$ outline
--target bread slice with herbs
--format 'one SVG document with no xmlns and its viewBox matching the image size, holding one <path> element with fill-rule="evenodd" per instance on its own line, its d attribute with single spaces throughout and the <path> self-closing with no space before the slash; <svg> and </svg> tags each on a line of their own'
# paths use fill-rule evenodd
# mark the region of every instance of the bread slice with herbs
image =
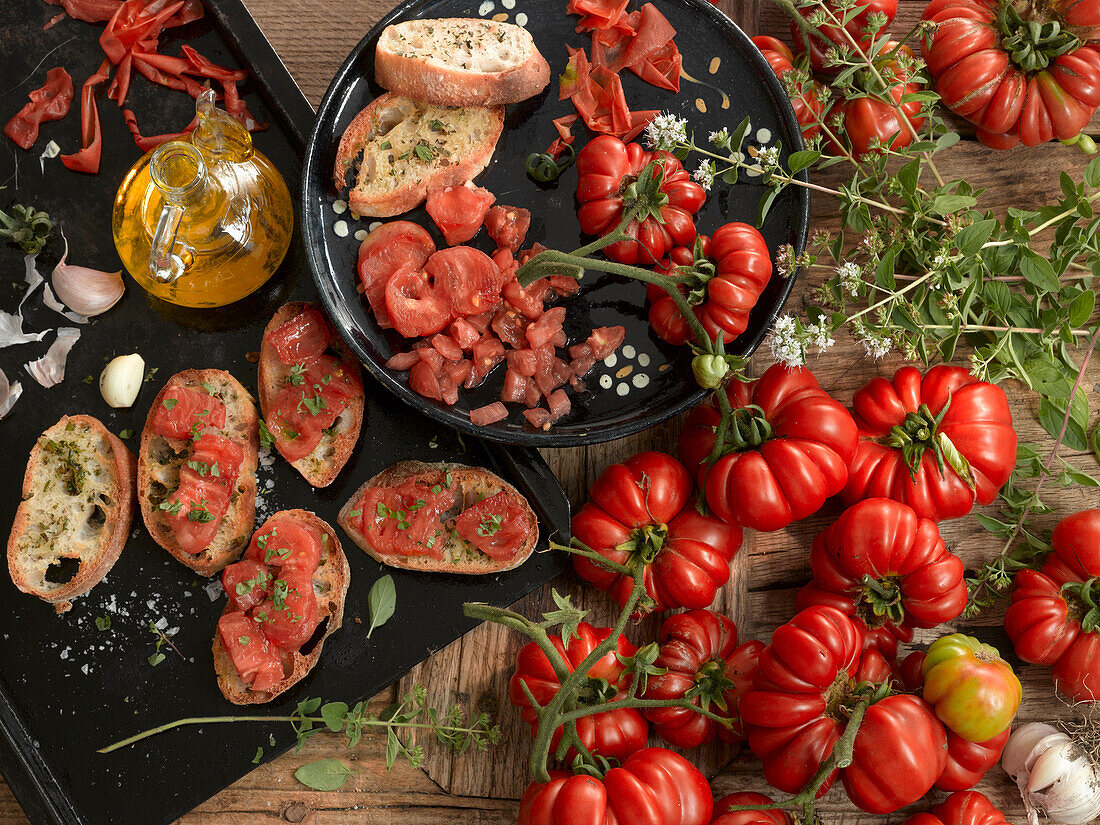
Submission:
<svg viewBox="0 0 1100 825">
<path fill-rule="evenodd" d="M 292 509 L 273 514 L 267 521 L 278 518 L 293 518 L 313 526 L 323 538 L 319 565 L 313 576 L 313 584 L 318 606 L 319 628 L 323 625 L 324 629 L 308 651 L 281 652 L 284 678 L 269 691 L 253 691 L 240 677 L 216 629 L 212 648 L 215 671 L 219 688 L 227 700 L 238 705 L 258 704 L 271 701 L 305 677 L 318 662 L 326 639 L 341 627 L 351 573 L 347 559 L 334 529 L 310 510 Z M 230 611 L 231 606 L 227 603 L 222 615 Z"/>
<path fill-rule="evenodd" d="M 536 515 L 526 499 L 513 485 L 486 469 L 453 463 L 428 463 L 417 461 L 404 461 L 382 471 L 364 483 L 341 509 L 337 521 L 354 543 L 382 564 L 407 570 L 478 575 L 502 572 L 519 566 L 528 559 L 538 543 L 538 523 Z M 423 483 L 426 489 L 443 485 L 455 493 L 455 505 L 442 515 L 439 540 L 443 542 L 439 559 L 429 555 L 402 555 L 382 546 L 376 546 L 378 538 L 362 531 L 360 503 L 366 491 L 371 487 L 393 488 L 411 480 Z M 501 492 L 506 493 L 516 504 L 527 529 L 527 537 L 511 559 L 503 561 L 493 558 L 459 535 L 454 527 L 455 521 L 461 513 L 479 502 Z"/>
<path fill-rule="evenodd" d="M 128 538 L 134 511 L 135 459 L 131 451 L 98 420 L 86 415 L 65 416 L 42 434 L 31 451 L 23 481 L 22 494 L 7 545 L 7 562 L 13 582 L 19 590 L 54 604 L 58 614 L 71 609 L 73 599 L 89 591 L 106 576 L 121 554 Z"/>
<path fill-rule="evenodd" d="M 348 196 L 351 211 L 358 216 L 391 217 L 411 210 L 424 201 L 429 191 L 464 184 L 485 169 L 491 159 L 503 127 L 504 107 L 447 107 L 424 103 L 393 93 L 386 93 L 377 98 L 355 117 L 341 138 L 334 168 L 334 180 L 338 191 L 345 190 L 347 173 L 358 163 L 355 183 Z"/>
<path fill-rule="evenodd" d="M 309 455 L 289 463 L 314 487 L 326 487 L 332 483 L 348 461 L 360 435 L 365 406 L 360 363 L 330 323 L 331 340 L 328 347 L 341 362 L 341 366 L 353 376 L 358 393 L 349 400 L 348 405 L 331 426 L 323 431 L 320 442 Z M 265 328 L 258 365 L 258 392 L 263 419 L 268 419 L 279 392 L 293 375 L 293 365 L 284 364 L 268 340 L 268 334 L 313 304 L 297 301 L 282 305 Z"/>
<path fill-rule="evenodd" d="M 256 473 L 258 460 L 258 415 L 252 395 L 228 372 L 216 369 L 189 369 L 172 376 L 158 394 L 151 407 L 142 433 L 137 464 L 137 492 L 143 520 L 152 538 L 180 562 L 203 576 L 212 576 L 237 559 L 246 547 L 254 527 L 257 489 Z M 153 420 L 168 391 L 176 385 L 213 395 L 226 406 L 225 427 L 210 429 L 242 446 L 244 456 L 227 511 L 219 524 L 217 532 L 207 548 L 196 555 L 184 551 L 174 537 L 164 510 L 160 507 L 179 486 L 181 467 L 189 460 L 191 441 L 162 436 L 153 431 Z"/>
<path fill-rule="evenodd" d="M 427 103 L 449 106 L 497 106 L 520 102 L 541 92 L 550 82 L 550 67 L 525 28 L 511 23 L 474 18 L 410 19 L 387 27 L 378 40 L 375 56 L 375 79 L 384 89 Z"/>
</svg>

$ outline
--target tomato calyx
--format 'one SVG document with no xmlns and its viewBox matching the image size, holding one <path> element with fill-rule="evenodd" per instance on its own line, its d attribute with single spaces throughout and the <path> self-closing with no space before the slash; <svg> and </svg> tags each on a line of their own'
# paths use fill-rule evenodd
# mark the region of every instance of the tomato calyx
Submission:
<svg viewBox="0 0 1100 825">
<path fill-rule="evenodd" d="M 826 715 L 838 721 L 846 722 L 850 721 L 858 708 L 865 709 L 890 695 L 893 692 L 888 682 L 878 683 L 866 681 L 858 681 L 849 676 L 847 672 L 841 671 L 825 693 Z"/>
<path fill-rule="evenodd" d="M 664 168 L 660 162 L 653 162 L 646 165 L 637 176 L 624 176 L 620 185 L 619 196 L 623 203 L 624 210 L 633 214 L 635 222 L 642 223 L 649 217 L 661 224 L 665 223 L 662 211 L 670 202 L 668 194 L 663 191 Z"/>
<path fill-rule="evenodd" d="M 696 672 L 693 677 L 694 685 L 685 692 L 685 698 L 697 699 L 700 707 L 708 710 L 712 704 L 723 711 L 727 711 L 727 703 L 725 697 L 725 692 L 734 687 L 734 682 L 726 676 L 726 661 L 716 655 L 703 664 Z"/>
<path fill-rule="evenodd" d="M 611 684 L 608 680 L 601 677 L 589 676 L 576 694 L 577 704 L 583 706 L 592 706 L 606 704 L 614 700 L 618 694 L 619 690 L 618 686 Z"/>
<path fill-rule="evenodd" d="M 729 418 L 729 425 L 726 430 L 719 454 L 721 456 L 736 452 L 743 452 L 755 449 L 770 439 L 773 434 L 773 428 L 768 420 L 764 411 L 759 405 L 751 404 L 732 411 Z"/>
<path fill-rule="evenodd" d="M 922 403 L 916 411 L 908 412 L 901 424 L 892 427 L 886 439 L 888 445 L 901 451 L 911 478 L 915 481 L 926 450 L 931 450 L 941 477 L 945 476 L 948 465 L 973 491 L 976 485 L 969 462 L 957 449 L 947 434 L 939 431 L 939 427 L 951 404 L 950 398 L 937 415 L 933 414 L 927 404 Z"/>
<path fill-rule="evenodd" d="M 668 528 L 666 524 L 651 524 L 633 529 L 629 540 L 617 546 L 617 550 L 632 553 L 632 564 L 651 565 L 662 549 L 668 537 Z"/>
<path fill-rule="evenodd" d="M 1086 581 L 1080 582 L 1068 582 L 1061 587 L 1061 594 L 1067 604 L 1069 615 L 1080 623 L 1082 630 L 1089 633 L 1100 632 L 1100 577 L 1093 577 Z"/>
<path fill-rule="evenodd" d="M 904 621 L 905 613 L 902 603 L 903 595 L 897 577 L 889 576 L 881 578 L 876 578 L 870 574 L 865 574 L 862 578 L 862 589 L 855 601 L 857 611 L 861 619 L 868 628 L 873 630 L 888 623 L 899 625 Z"/>
<path fill-rule="evenodd" d="M 1066 29 L 1056 20 L 1025 19 L 1012 3 L 1003 3 L 998 16 L 998 22 L 1001 33 L 1001 45 L 1016 65 L 1026 73 L 1044 70 L 1058 57 L 1078 49 L 1082 45 L 1080 39 L 1072 32 Z"/>
</svg>

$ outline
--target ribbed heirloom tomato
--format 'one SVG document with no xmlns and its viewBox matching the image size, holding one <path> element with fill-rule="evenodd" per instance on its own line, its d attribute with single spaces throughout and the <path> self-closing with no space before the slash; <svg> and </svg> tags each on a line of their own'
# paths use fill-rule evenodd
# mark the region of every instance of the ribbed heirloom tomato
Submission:
<svg viewBox="0 0 1100 825">
<path fill-rule="evenodd" d="M 648 724 L 638 709 L 612 707 L 608 710 L 577 719 L 577 734 L 590 753 L 621 760 L 645 746 L 648 733 Z M 535 642 L 530 642 L 518 652 L 515 671 L 509 682 L 509 698 L 513 705 L 520 708 L 523 719 L 537 732 L 537 713 L 527 697 L 523 683 L 540 705 L 546 705 L 560 689 L 560 682 L 548 658 Z M 621 635 L 616 648 L 597 661 L 588 671 L 588 685 L 579 697 L 581 704 L 596 704 L 623 695 L 629 687 L 629 678 L 624 679 L 625 666 L 615 655 L 630 658 L 638 649 Z M 597 628 L 583 621 L 566 648 L 559 636 L 550 636 L 550 641 L 568 665 L 570 672 L 613 632 L 611 628 Z M 559 728 L 552 736 L 551 753 L 555 751 L 563 731 Z M 571 748 L 566 759 L 571 759 L 577 754 Z"/>
<path fill-rule="evenodd" d="M 736 717 L 738 696 L 749 688 L 750 680 L 742 661 L 757 657 L 763 645 L 758 642 L 749 642 L 738 647 L 737 628 L 729 618 L 708 610 L 691 610 L 665 619 L 659 631 L 660 650 L 653 666 L 667 670 L 666 674 L 650 676 L 643 698 L 668 700 L 688 697 L 698 706 L 723 716 Z M 714 740 L 721 729 L 718 723 L 692 710 L 676 707 L 645 709 L 644 715 L 653 723 L 655 732 L 671 745 L 683 748 L 693 748 Z"/>
<path fill-rule="evenodd" d="M 1005 629 L 1014 644 L 1016 654 L 1024 661 L 1052 666 L 1055 686 L 1063 694 L 1077 701 L 1100 700 L 1100 611 L 1096 606 L 1100 597 L 1100 510 L 1092 509 L 1071 515 L 1058 524 L 1052 536 L 1053 555 L 1048 558 L 1041 573 L 1023 569 L 1016 576 L 1010 605 L 1005 616 Z"/>
<path fill-rule="evenodd" d="M 729 344 L 747 328 L 749 315 L 770 280 L 773 269 L 769 250 L 762 236 L 754 227 L 737 221 L 721 226 L 712 236 L 700 235 L 690 247 L 678 246 L 655 270 L 660 274 L 690 275 L 692 280 L 681 289 L 712 342 L 720 337 L 724 344 Z M 649 283 L 646 295 L 650 302 L 649 322 L 658 336 L 668 343 L 680 346 L 691 338 L 691 330 L 672 297 L 661 287 Z"/>
<path fill-rule="evenodd" d="M 724 797 L 715 804 L 714 811 L 715 816 L 710 825 L 791 825 L 791 817 L 783 809 L 776 809 L 753 811 L 728 811 L 729 807 L 767 804 L 775 800 L 763 794 L 752 792 L 739 792 Z"/>
<path fill-rule="evenodd" d="M 902 825 L 1009 825 L 1002 812 L 995 807 L 984 794 L 976 791 L 953 793 L 943 802 L 933 808 L 931 812 L 915 814 L 907 819 Z"/>
<path fill-rule="evenodd" d="M 929 628 L 958 617 L 966 606 L 967 594 L 962 561 L 948 550 L 934 522 L 917 516 L 910 507 L 890 499 L 873 498 L 849 507 L 838 519 L 815 538 L 810 555 L 812 579 L 798 594 L 799 609 L 813 604 L 831 604 L 872 630 L 882 628 L 901 641 L 911 640 L 913 628 Z"/>
<path fill-rule="evenodd" d="M 921 16 L 936 25 L 932 39 L 921 39 L 924 56 L 945 106 L 976 125 L 979 140 L 995 148 L 1008 148 L 1021 141 L 1030 147 L 1055 139 L 1070 140 L 1082 132 L 1100 101 L 1100 51 L 1088 44 L 1093 34 L 1076 26 L 1094 27 L 1097 14 L 1093 3 L 1067 3 L 1060 14 L 1056 4 L 1019 4 L 989 0 L 931 0 Z"/>
<path fill-rule="evenodd" d="M 624 144 L 622 140 L 608 135 L 599 135 L 590 141 L 577 156 L 578 181 L 576 195 L 579 202 L 578 218 L 581 230 L 588 235 L 604 236 L 615 229 L 626 211 L 639 204 L 645 204 L 645 210 L 623 230 L 632 240 L 614 243 L 601 250 L 608 259 L 629 264 L 653 265 L 664 258 L 675 246 L 690 246 L 696 235 L 693 216 L 705 202 L 706 194 L 700 185 L 695 183 L 676 157 L 666 152 L 650 153 L 637 143 Z M 658 161 L 653 181 L 641 174 L 652 159 Z"/>
<path fill-rule="evenodd" d="M 717 460 L 711 465 L 705 464 L 715 444 L 720 412 L 710 403 L 697 406 L 686 420 L 680 443 L 681 458 L 699 480 L 710 509 L 724 521 L 763 531 L 776 531 L 819 510 L 827 498 L 843 490 L 858 439 L 855 423 L 847 410 L 822 390 L 811 372 L 803 368 L 790 369 L 779 363 L 769 368 L 760 379 L 750 383 L 730 382 L 726 393 L 735 413 Z"/>
<path fill-rule="evenodd" d="M 995 648 L 963 634 L 952 634 L 939 639 L 931 645 L 922 666 L 924 699 L 932 705 L 936 715 L 946 727 L 968 741 L 976 743 L 986 742 L 1008 730 L 1022 699 L 1022 688 L 1010 665 L 1002 659 Z"/>
<path fill-rule="evenodd" d="M 637 612 L 663 611 L 679 607 L 700 608 L 710 605 L 718 589 L 730 578 L 730 563 L 742 544 L 741 528 L 698 513 L 688 502 L 692 480 L 683 465 L 669 454 L 648 451 L 606 468 L 590 489 L 590 499 L 571 520 L 574 538 L 605 558 L 622 565 L 643 564 L 647 601 Z M 633 577 L 606 569 L 594 561 L 575 554 L 573 561 L 577 574 L 601 590 L 609 590 L 621 606 L 625 604 L 633 588 Z"/>
<path fill-rule="evenodd" d="M 809 89 L 791 98 L 792 108 L 801 127 L 804 139 L 809 140 L 821 132 L 820 120 L 824 111 L 824 93 L 819 82 L 813 80 Z M 787 45 L 774 37 L 766 36 L 754 36 L 751 41 L 758 47 L 778 78 L 782 79 L 786 74 L 794 69 L 794 55 Z"/>
<path fill-rule="evenodd" d="M 1005 393 L 998 386 L 978 380 L 962 367 L 936 366 L 923 375 L 915 367 L 901 367 L 890 381 L 877 376 L 854 394 L 853 411 L 861 438 L 842 494 L 848 505 L 872 497 L 889 497 L 913 508 L 919 516 L 938 522 L 969 514 L 975 503 L 990 504 L 1015 468 L 1017 438 Z"/>
<path fill-rule="evenodd" d="M 574 775 L 566 771 L 551 771 L 549 783 L 534 782 L 526 789 L 520 804 L 518 825 L 679 825 L 709 825 L 713 806 L 710 787 L 704 775 L 681 755 L 663 748 L 645 748 L 628 757 L 620 767 L 612 767 L 601 780 L 587 775 Z"/>
</svg>

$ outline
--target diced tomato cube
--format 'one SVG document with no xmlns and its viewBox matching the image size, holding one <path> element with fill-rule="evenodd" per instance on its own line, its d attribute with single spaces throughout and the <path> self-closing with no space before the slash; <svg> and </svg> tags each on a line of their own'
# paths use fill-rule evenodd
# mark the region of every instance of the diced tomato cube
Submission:
<svg viewBox="0 0 1100 825">
<path fill-rule="evenodd" d="M 528 348 L 509 351 L 507 357 L 510 369 L 514 369 L 520 375 L 528 378 L 534 376 L 538 368 L 537 354 L 535 350 Z"/>
<path fill-rule="evenodd" d="M 521 375 L 515 370 L 509 367 L 506 373 L 500 399 L 505 402 L 520 403 L 525 400 L 527 388 L 530 383 L 530 379 Z"/>
<path fill-rule="evenodd" d="M 586 383 L 575 375 L 570 377 L 569 382 L 573 390 L 578 393 L 583 393 L 586 391 L 587 387 Z"/>
<path fill-rule="evenodd" d="M 583 342 L 569 347 L 569 355 L 574 361 L 578 361 L 592 357 L 592 345 L 587 342 Z M 593 364 L 595 360 L 593 357 Z"/>
<path fill-rule="evenodd" d="M 541 403 L 542 395 L 537 385 L 533 380 L 529 380 L 525 390 L 524 404 L 529 408 L 537 407 Z"/>
<path fill-rule="evenodd" d="M 451 324 L 450 331 L 451 336 L 460 347 L 464 350 L 470 350 L 481 337 L 481 331 L 465 318 L 458 318 Z"/>
<path fill-rule="evenodd" d="M 445 359 L 437 350 L 430 346 L 426 346 L 418 349 L 416 351 L 421 361 L 427 363 L 433 371 L 438 372 L 441 370 Z"/>
<path fill-rule="evenodd" d="M 407 371 L 415 364 L 421 360 L 419 353 L 415 350 L 409 352 L 397 353 L 385 362 L 386 368 L 402 371 Z"/>
<path fill-rule="evenodd" d="M 530 346 L 537 348 L 549 344 L 552 340 L 562 329 L 566 313 L 565 307 L 556 307 L 546 311 L 542 316 L 528 325 L 525 331 L 525 336 Z"/>
<path fill-rule="evenodd" d="M 465 316 L 464 320 L 470 323 L 479 333 L 483 334 L 487 332 L 494 317 L 494 311 L 489 311 L 478 315 Z"/>
<path fill-rule="evenodd" d="M 441 400 L 450 407 L 458 402 L 458 385 L 451 380 L 450 376 L 445 373 L 440 378 L 441 396 Z"/>
<path fill-rule="evenodd" d="M 450 381 L 457 386 L 462 384 L 471 373 L 472 369 L 472 362 L 468 360 L 461 360 L 456 363 L 445 364 L 444 371 Z"/>
<path fill-rule="evenodd" d="M 551 289 L 557 294 L 561 296 L 569 296 L 577 293 L 580 289 L 580 285 L 578 281 L 572 277 L 560 275 L 549 276 L 549 284 Z"/>
<path fill-rule="evenodd" d="M 527 409 L 523 413 L 528 422 L 537 429 L 548 429 L 551 418 L 550 413 L 546 410 L 541 408 Z"/>
<path fill-rule="evenodd" d="M 505 359 L 505 349 L 502 343 L 490 335 L 486 335 L 474 345 L 471 357 L 473 368 L 463 384 L 467 389 L 480 385 L 492 370 Z"/>
<path fill-rule="evenodd" d="M 447 244 L 451 246 L 463 243 L 473 238 L 481 227 L 490 208 L 497 198 L 490 192 L 469 182 L 463 186 L 451 186 L 428 193 L 425 205 L 426 211 L 443 234 Z"/>
<path fill-rule="evenodd" d="M 504 404 L 498 401 L 476 409 L 471 410 L 470 415 L 471 420 L 475 425 L 484 426 L 503 420 L 508 417 L 508 411 Z"/>
<path fill-rule="evenodd" d="M 593 357 L 597 360 L 603 360 L 616 351 L 625 339 L 625 328 L 621 325 L 611 327 L 600 327 L 593 330 L 586 343 L 591 345 Z"/>
<path fill-rule="evenodd" d="M 409 375 L 409 385 L 413 391 L 425 397 L 435 400 L 442 400 L 442 391 L 439 368 L 434 366 L 427 360 L 422 360 L 412 366 Z M 443 357 L 439 356 L 441 363 Z"/>
<path fill-rule="evenodd" d="M 433 348 L 449 361 L 457 361 L 462 359 L 463 355 L 463 348 L 452 338 L 441 333 L 433 336 L 431 342 Z"/>
<path fill-rule="evenodd" d="M 490 209 L 485 219 L 485 226 L 488 234 L 499 247 L 508 248 L 513 254 L 520 248 L 528 232 L 531 221 L 531 214 L 529 210 L 523 208 L 500 205 Z"/>
<path fill-rule="evenodd" d="M 590 353 L 573 359 L 570 363 L 570 368 L 574 376 L 579 378 L 588 374 L 594 366 L 596 362 L 595 358 Z"/>
<path fill-rule="evenodd" d="M 531 248 L 520 251 L 517 256 L 517 260 L 520 265 L 522 265 L 535 256 L 548 249 L 545 245 L 536 242 Z"/>
<path fill-rule="evenodd" d="M 549 287 L 546 279 L 539 279 L 525 289 L 521 287 L 517 279 L 513 278 L 502 287 L 502 295 L 509 304 L 526 318 L 533 320 L 538 318 L 544 313 L 543 297 L 542 293 Z"/>
<path fill-rule="evenodd" d="M 551 421 L 555 422 L 570 412 L 571 404 L 569 397 L 564 389 L 558 389 L 547 398 Z"/>
<path fill-rule="evenodd" d="M 565 330 L 559 330 L 549 342 L 556 347 L 564 347 L 568 339 L 564 331 Z"/>
<path fill-rule="evenodd" d="M 527 348 L 527 340 L 523 333 L 528 322 L 513 310 L 503 309 L 498 310 L 492 322 L 491 327 L 501 341 L 515 349 Z"/>
<path fill-rule="evenodd" d="M 491 255 L 492 260 L 497 266 L 506 282 L 513 279 L 519 267 L 519 263 L 516 260 L 512 249 L 498 247 Z"/>
</svg>

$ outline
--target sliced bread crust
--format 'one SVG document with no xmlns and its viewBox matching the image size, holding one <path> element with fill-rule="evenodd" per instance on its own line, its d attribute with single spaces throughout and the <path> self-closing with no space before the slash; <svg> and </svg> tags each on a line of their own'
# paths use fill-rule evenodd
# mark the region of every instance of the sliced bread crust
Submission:
<svg viewBox="0 0 1100 825">
<path fill-rule="evenodd" d="M 319 618 L 327 623 L 324 633 L 309 654 L 281 652 L 285 677 L 270 691 L 253 691 L 242 681 L 227 652 L 216 629 L 212 648 L 214 664 L 218 685 L 226 699 L 237 705 L 267 703 L 284 692 L 306 676 L 318 662 L 326 639 L 341 626 L 351 572 L 345 555 L 334 529 L 312 512 L 298 509 L 275 512 L 268 520 L 292 518 L 312 526 L 328 538 L 323 542 L 319 565 L 313 579 L 314 590 L 317 597 Z M 227 603 L 222 615 L 231 609 Z"/>
<path fill-rule="evenodd" d="M 256 475 L 258 456 L 258 413 L 250 393 L 228 372 L 216 369 L 192 370 L 181 371 L 170 378 L 151 405 L 142 434 L 137 466 L 138 498 L 144 522 L 152 538 L 181 563 L 203 576 L 212 576 L 237 559 L 246 548 L 254 527 L 257 489 Z M 170 387 L 181 386 L 202 392 L 204 383 L 214 387 L 215 394 L 226 406 L 226 424 L 217 432 L 239 444 L 245 451 L 236 486 L 227 510 L 209 547 L 197 554 L 190 554 L 181 548 L 173 535 L 165 514 L 158 506 L 178 487 L 180 469 L 190 454 L 190 442 L 158 435 L 152 431 L 153 418 Z"/>
<path fill-rule="evenodd" d="M 341 509 L 337 521 L 353 542 L 379 562 L 396 568 L 426 572 L 441 572 L 471 575 L 481 575 L 502 572 L 519 566 L 529 558 L 538 541 L 538 520 L 526 498 L 511 484 L 486 469 L 453 463 L 428 463 L 417 461 L 404 461 L 382 471 L 364 483 Z M 530 529 L 528 538 L 512 562 L 495 560 L 451 531 L 444 546 L 442 560 L 423 556 L 413 557 L 387 553 L 373 546 L 369 537 L 359 528 L 358 517 L 351 514 L 367 488 L 396 486 L 410 479 L 421 477 L 429 484 L 439 483 L 447 472 L 451 474 L 452 488 L 456 490 L 456 506 L 451 517 L 484 498 L 505 490 L 520 504 Z M 444 524 L 449 520 L 445 513 Z"/>
<path fill-rule="evenodd" d="M 331 484 L 348 461 L 360 435 L 365 405 L 365 398 L 362 385 L 360 364 L 342 339 L 332 327 L 326 316 L 331 334 L 330 348 L 339 354 L 343 366 L 353 378 L 358 392 L 328 431 L 323 433 L 321 441 L 310 454 L 290 463 L 314 487 L 325 487 Z M 297 301 L 282 305 L 265 328 L 258 366 L 258 392 L 263 418 L 267 419 L 278 395 L 291 371 L 291 366 L 282 363 L 266 337 L 269 333 L 307 308 L 316 304 Z"/>
<path fill-rule="evenodd" d="M 16 588 L 55 605 L 57 614 L 71 609 L 73 599 L 97 585 L 113 567 L 128 539 L 134 511 L 135 459 L 131 451 L 98 420 L 88 415 L 65 416 L 41 435 L 30 454 L 22 486 L 22 496 L 7 544 L 8 568 Z M 49 581 L 48 572 L 65 559 L 77 560 L 76 574 L 63 583 Z"/>
<path fill-rule="evenodd" d="M 347 197 L 351 210 L 357 216 L 390 217 L 412 210 L 426 199 L 428 191 L 466 183 L 485 169 L 492 157 L 504 123 L 504 107 L 475 107 L 451 108 L 422 103 L 401 95 L 386 93 L 377 98 L 355 117 L 341 138 L 334 167 L 334 179 L 337 191 L 346 189 L 345 177 L 361 156 L 354 186 Z"/>
<path fill-rule="evenodd" d="M 527 30 L 515 24 L 474 18 L 446 18 L 426 20 L 409 20 L 389 26 L 380 35 L 375 54 L 375 80 L 385 89 L 425 103 L 448 106 L 497 106 L 516 103 L 540 93 L 550 82 L 550 67 Z"/>
</svg>

